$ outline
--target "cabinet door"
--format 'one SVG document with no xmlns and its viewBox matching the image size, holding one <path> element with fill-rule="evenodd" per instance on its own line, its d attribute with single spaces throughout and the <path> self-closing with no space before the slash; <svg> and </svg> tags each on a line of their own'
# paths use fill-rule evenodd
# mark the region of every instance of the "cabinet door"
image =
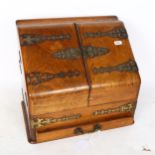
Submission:
<svg viewBox="0 0 155 155">
<path fill-rule="evenodd" d="M 28 96 L 29 104 L 29 108 L 31 115 L 36 115 L 55 112 L 60 111 L 67 110 L 80 107 L 87 106 L 88 102 L 88 93 L 89 87 L 86 79 L 85 70 L 83 66 L 83 60 L 81 56 L 81 51 L 78 42 L 74 24 L 46 24 L 46 26 L 42 25 L 30 25 L 28 24 L 24 26 L 19 25 L 18 29 L 20 38 L 21 50 L 24 68 L 25 77 L 27 85 Z"/>
<path fill-rule="evenodd" d="M 90 89 L 89 101 L 89 105 L 94 105 L 127 100 L 136 99 L 138 93 L 140 81 L 138 70 L 136 63 L 133 56 L 131 48 L 129 43 L 128 36 L 123 24 L 119 21 L 106 21 L 104 22 L 84 23 L 80 22 L 76 24 L 77 30 L 79 34 L 80 45 L 83 52 L 84 60 L 89 81 Z"/>
</svg>

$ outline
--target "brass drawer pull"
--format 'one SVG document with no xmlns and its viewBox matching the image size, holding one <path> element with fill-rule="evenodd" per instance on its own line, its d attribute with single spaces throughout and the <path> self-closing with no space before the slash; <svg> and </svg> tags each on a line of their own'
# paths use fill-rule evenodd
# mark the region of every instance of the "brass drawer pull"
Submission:
<svg viewBox="0 0 155 155">
<path fill-rule="evenodd" d="M 79 134 L 83 134 L 84 133 L 82 129 L 82 128 L 79 127 L 74 129 L 74 134 L 79 135 Z"/>
<path fill-rule="evenodd" d="M 92 132 L 94 132 L 102 129 L 102 126 L 99 124 L 95 124 Z"/>
<path fill-rule="evenodd" d="M 84 134 L 84 132 L 82 128 L 78 127 L 74 129 L 74 134 L 78 135 L 83 134 Z M 97 131 L 102 129 L 102 126 L 100 124 L 96 124 L 93 126 L 93 130 L 91 131 L 90 132 L 90 133 L 93 132 Z"/>
</svg>

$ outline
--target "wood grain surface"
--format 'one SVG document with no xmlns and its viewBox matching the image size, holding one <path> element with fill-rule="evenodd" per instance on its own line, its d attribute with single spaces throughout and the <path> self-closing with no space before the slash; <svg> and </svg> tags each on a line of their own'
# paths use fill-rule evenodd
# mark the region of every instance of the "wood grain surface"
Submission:
<svg viewBox="0 0 155 155">
<path fill-rule="evenodd" d="M 23 98 L 24 102 L 22 102 L 23 107 L 25 116 L 25 121 L 27 125 L 27 130 L 29 137 L 29 141 L 34 143 L 57 139 L 66 137 L 95 131 L 95 129 L 101 130 L 128 125 L 133 123 L 134 112 L 136 107 L 137 99 L 141 81 L 138 71 L 138 68 L 135 61 L 124 24 L 115 16 L 101 16 L 99 17 L 88 17 L 66 18 L 47 19 L 19 20 L 16 22 L 19 36 L 20 48 L 20 63 L 22 71 L 23 83 Z"/>
</svg>

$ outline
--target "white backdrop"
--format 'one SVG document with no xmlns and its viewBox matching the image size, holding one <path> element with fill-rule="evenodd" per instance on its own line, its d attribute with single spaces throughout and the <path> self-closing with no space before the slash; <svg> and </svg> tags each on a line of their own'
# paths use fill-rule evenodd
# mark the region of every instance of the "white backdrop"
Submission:
<svg viewBox="0 0 155 155">
<path fill-rule="evenodd" d="M 90 155 L 98 155 L 102 154 L 109 155 L 141 155 L 146 154 L 155 155 L 155 38 L 155 0 L 72 0 L 0 0 L 0 155 L 18 154 L 27 155 L 59 155 L 57 154 L 66 155 L 77 155 L 81 154 Z M 90 134 L 54 141 L 33 145 L 27 142 L 23 117 L 20 103 L 21 99 L 21 82 L 18 61 L 18 53 L 19 49 L 15 22 L 17 19 L 36 18 L 65 17 L 74 16 L 89 16 L 100 15 L 118 15 L 121 20 L 123 20 L 128 31 L 129 37 L 140 72 L 142 79 L 142 84 L 135 116 L 135 124 L 131 126 Z M 150 149 L 150 151 L 144 151 L 143 148 Z"/>
</svg>

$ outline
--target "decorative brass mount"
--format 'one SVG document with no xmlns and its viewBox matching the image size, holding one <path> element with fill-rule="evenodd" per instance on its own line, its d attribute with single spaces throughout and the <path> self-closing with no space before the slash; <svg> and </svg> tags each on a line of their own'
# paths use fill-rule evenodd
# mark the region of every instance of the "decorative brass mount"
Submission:
<svg viewBox="0 0 155 155">
<path fill-rule="evenodd" d="M 133 72 L 137 72 L 138 70 L 138 68 L 136 62 L 134 60 L 130 60 L 121 64 L 119 64 L 115 66 L 101 67 L 103 66 L 99 67 L 94 67 L 92 70 L 94 74 L 108 73 L 109 71 L 109 73 L 115 71 L 123 72 L 124 71 Z"/>
<path fill-rule="evenodd" d="M 58 51 L 53 54 L 54 58 L 63 59 L 76 59 L 81 58 L 82 54 L 80 49 L 78 48 L 69 48 L 62 50 Z M 91 46 L 82 47 L 83 54 L 85 58 L 93 58 L 95 57 L 104 55 L 108 53 L 110 51 L 106 48 L 102 47 L 94 47 L 90 45 Z"/>
<path fill-rule="evenodd" d="M 52 73 L 54 74 L 50 73 L 47 73 L 33 72 L 26 75 L 26 79 L 28 84 L 33 85 L 37 85 L 43 82 L 45 82 L 51 80 L 55 78 L 63 78 L 67 77 L 71 78 L 72 77 L 76 77 L 80 75 L 80 72 L 78 70 L 74 70 L 74 71 L 63 72 L 55 73 L 56 74 Z"/>
<path fill-rule="evenodd" d="M 108 37 L 106 36 L 114 38 L 127 39 L 128 37 L 128 35 L 125 29 L 126 28 L 121 27 L 117 27 L 109 31 L 105 32 L 100 31 L 94 32 L 86 32 L 84 33 L 84 37 L 87 38 L 92 37 L 90 38 L 99 37 Z"/>
<path fill-rule="evenodd" d="M 31 124 L 32 128 L 37 128 L 48 125 L 54 123 L 59 122 L 63 122 L 71 120 L 78 119 L 81 117 L 81 114 L 75 114 L 73 115 L 68 116 L 64 116 L 57 118 L 35 118 L 31 120 Z"/>
<path fill-rule="evenodd" d="M 34 118 L 31 120 L 31 124 L 32 128 L 38 128 L 48 125 L 59 122 L 63 122 L 72 120 L 81 118 L 83 116 L 80 114 L 76 114 L 68 116 L 64 116 L 57 118 Z M 110 109 L 105 109 L 97 110 L 92 113 L 93 116 L 103 115 L 112 113 L 117 112 L 134 112 L 136 104 L 137 103 L 127 103 L 129 104 L 122 105 L 118 107 Z M 95 126 L 93 131 L 100 130 L 101 127 L 99 126 Z M 82 132 L 78 130 L 74 132 L 78 133 L 80 132 Z"/>
<path fill-rule="evenodd" d="M 122 105 L 116 108 L 105 109 L 97 110 L 94 112 L 93 113 L 94 116 L 100 115 L 111 114 L 109 113 L 120 112 L 134 112 L 136 104 L 137 103 L 127 103 L 129 104 Z"/>
<path fill-rule="evenodd" d="M 69 40 L 71 39 L 71 35 L 69 34 L 64 34 L 54 35 L 44 36 L 37 34 L 22 34 L 21 36 L 20 34 L 20 39 L 22 47 L 23 46 L 27 46 L 36 44 L 41 42 L 48 41 L 64 40 Z"/>
</svg>

